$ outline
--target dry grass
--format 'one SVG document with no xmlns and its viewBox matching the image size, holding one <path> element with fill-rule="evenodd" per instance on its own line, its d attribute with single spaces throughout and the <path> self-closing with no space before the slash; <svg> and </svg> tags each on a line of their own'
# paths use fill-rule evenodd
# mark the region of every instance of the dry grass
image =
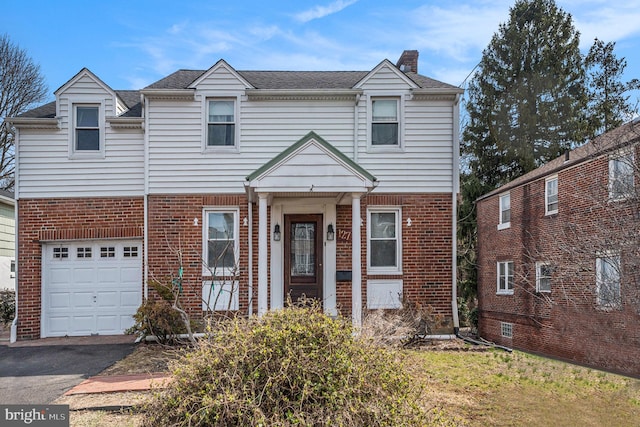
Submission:
<svg viewBox="0 0 640 427">
<path fill-rule="evenodd" d="M 431 411 L 437 424 L 443 426 L 536 426 L 547 425 L 570 426 L 636 426 L 640 417 L 640 380 L 612 374 L 517 352 L 509 353 L 500 350 L 482 351 L 477 347 L 469 347 L 457 341 L 427 342 L 419 349 L 405 350 L 413 378 L 424 385 L 424 403 Z M 168 361 L 177 357 L 178 351 L 154 345 L 141 345 L 132 354 L 104 372 L 114 374 L 129 372 L 152 372 L 167 366 Z M 116 413 L 101 411 L 71 411 L 71 426 L 139 426 L 144 414 Z M 129 395 L 92 397 L 97 401 L 83 403 L 99 406 L 115 402 L 132 404 L 145 400 L 146 394 L 134 393 Z M 77 408 L 81 402 L 76 400 Z"/>
</svg>

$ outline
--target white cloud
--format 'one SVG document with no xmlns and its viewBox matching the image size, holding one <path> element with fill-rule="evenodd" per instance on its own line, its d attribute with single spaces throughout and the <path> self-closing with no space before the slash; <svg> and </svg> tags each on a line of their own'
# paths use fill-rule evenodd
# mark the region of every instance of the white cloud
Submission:
<svg viewBox="0 0 640 427">
<path fill-rule="evenodd" d="M 358 0 L 337 0 L 327 6 L 316 6 L 312 8 L 294 15 L 294 19 L 302 23 L 305 23 L 315 19 L 322 18 L 329 15 L 336 13 L 353 4 Z"/>
</svg>

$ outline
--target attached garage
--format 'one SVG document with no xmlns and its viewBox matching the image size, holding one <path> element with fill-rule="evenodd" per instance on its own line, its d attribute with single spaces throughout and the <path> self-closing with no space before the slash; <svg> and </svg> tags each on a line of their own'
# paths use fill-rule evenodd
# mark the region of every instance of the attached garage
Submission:
<svg viewBox="0 0 640 427">
<path fill-rule="evenodd" d="M 42 320 L 41 337 L 102 335 L 114 335 L 121 334 L 133 324 L 133 317 L 142 300 L 142 241 L 100 240 L 102 241 L 89 241 L 61 242 L 43 244 L 42 278 Z"/>
</svg>

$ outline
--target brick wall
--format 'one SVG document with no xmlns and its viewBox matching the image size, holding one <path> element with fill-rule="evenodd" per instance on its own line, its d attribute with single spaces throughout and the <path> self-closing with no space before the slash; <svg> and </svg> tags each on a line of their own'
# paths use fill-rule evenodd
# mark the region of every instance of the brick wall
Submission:
<svg viewBox="0 0 640 427">
<path fill-rule="evenodd" d="M 42 241 L 112 238 L 142 238 L 143 228 L 143 198 L 96 198 L 90 199 L 78 198 L 68 199 L 55 198 L 51 199 L 18 199 L 18 295 L 19 307 L 18 338 L 23 339 L 40 338 L 41 300 L 41 282 Z"/>
<path fill-rule="evenodd" d="M 450 194 L 413 194 L 399 195 L 369 194 L 361 200 L 361 217 L 364 223 L 361 229 L 362 259 L 362 285 L 363 305 L 367 300 L 367 279 L 403 279 L 403 294 L 411 301 L 430 306 L 436 314 L 444 316 L 452 326 L 452 313 L 451 301 L 452 265 L 452 244 L 451 227 L 452 203 Z M 367 211 L 368 206 L 402 207 L 402 275 L 375 275 L 367 273 L 366 249 Z M 338 233 L 337 250 L 337 270 L 351 270 L 351 239 L 341 239 Z M 337 298 L 338 306 L 342 314 L 351 315 L 351 282 L 337 282 Z M 337 206 L 337 230 L 351 230 L 351 205 Z M 411 219 L 411 226 L 408 225 L 407 219 Z"/>
<path fill-rule="evenodd" d="M 640 376 L 640 298 L 637 278 L 639 270 L 637 255 L 639 224 L 634 203 L 609 201 L 607 185 L 609 157 L 606 155 L 558 172 L 559 210 L 557 214 L 545 215 L 545 177 L 511 189 L 511 227 L 498 231 L 499 194 L 482 200 L 477 203 L 478 227 L 478 277 L 479 331 L 482 337 L 507 346 L 560 358 L 595 367 Z M 612 249 L 619 250 L 622 258 L 622 306 L 614 309 L 599 307 L 596 302 L 596 258 L 599 253 Z M 515 283 L 513 295 L 497 295 L 497 261 L 514 261 Z M 554 268 L 550 293 L 536 293 L 535 261 L 551 262 Z M 513 323 L 513 338 L 501 337 L 501 322 Z"/>
</svg>

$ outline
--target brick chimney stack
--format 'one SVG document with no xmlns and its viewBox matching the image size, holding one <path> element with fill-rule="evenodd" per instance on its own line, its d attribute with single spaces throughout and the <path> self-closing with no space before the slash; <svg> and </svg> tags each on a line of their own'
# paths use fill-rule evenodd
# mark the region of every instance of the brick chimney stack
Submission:
<svg viewBox="0 0 640 427">
<path fill-rule="evenodd" d="M 396 66 L 402 71 L 406 73 L 406 72 L 410 72 L 417 73 L 418 71 L 418 60 L 419 52 L 416 50 L 405 50 L 397 62 Z"/>
</svg>

